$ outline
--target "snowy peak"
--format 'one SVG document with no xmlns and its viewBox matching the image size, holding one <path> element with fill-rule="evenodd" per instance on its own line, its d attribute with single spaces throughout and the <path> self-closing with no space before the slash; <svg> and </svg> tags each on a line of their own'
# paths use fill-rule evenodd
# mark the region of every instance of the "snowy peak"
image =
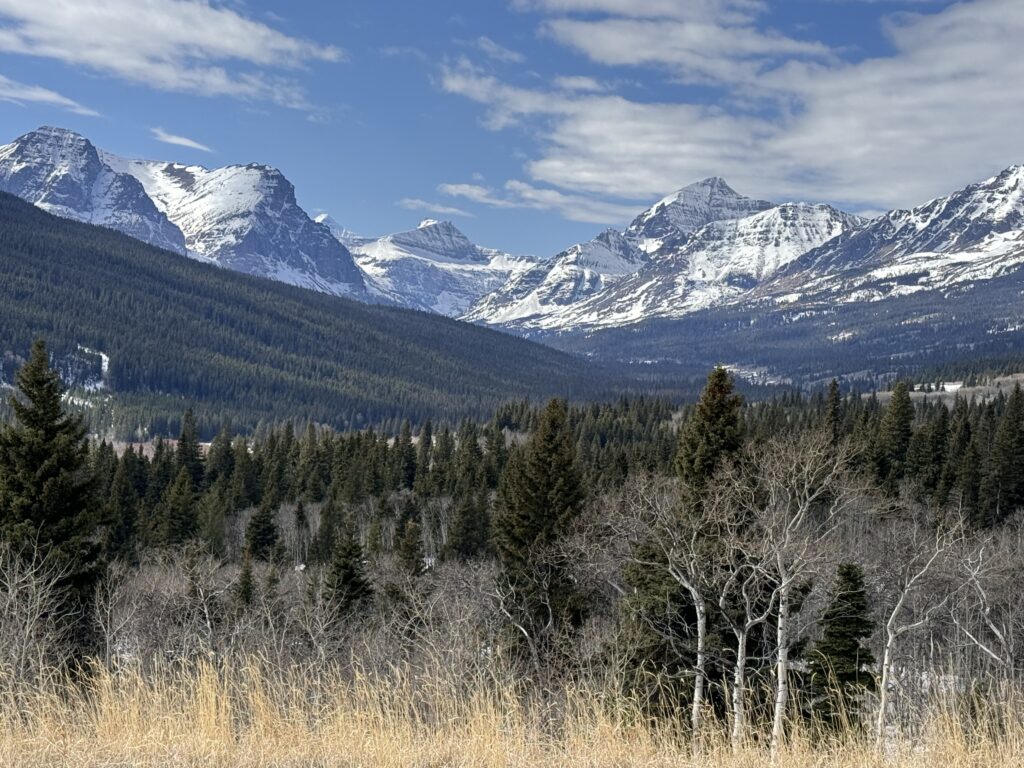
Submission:
<svg viewBox="0 0 1024 768">
<path fill-rule="evenodd" d="M 401 306 L 458 317 L 482 297 L 499 287 L 513 276 L 534 265 L 534 260 L 510 255 L 476 245 L 451 222 L 425 219 L 415 229 L 386 236 L 378 239 L 353 242 L 351 246 L 357 262 L 366 277 L 370 291 L 380 297 Z"/>
<path fill-rule="evenodd" d="M 17 138 L 14 142 L 0 148 L 0 190 L 14 194 L 56 215 L 111 228 L 159 247 L 185 253 L 184 236 L 154 204 L 138 181 L 131 176 L 111 167 L 91 142 L 77 133 L 63 129 L 46 126 Z"/>
<path fill-rule="evenodd" d="M 515 275 L 504 285 L 478 302 L 465 316 L 467 320 L 522 327 L 538 327 L 577 304 L 599 294 L 620 279 L 637 271 L 647 260 L 646 255 L 616 230 L 608 229 L 588 242 L 575 245 L 555 256 L 550 262 L 539 264 L 524 272 Z"/>
<path fill-rule="evenodd" d="M 745 217 L 772 207 L 773 203 L 748 198 L 738 194 L 721 177 L 712 177 L 687 186 L 663 198 L 637 217 L 627 228 L 625 235 L 638 243 L 643 250 L 650 252 L 666 245 L 678 245 L 690 234 L 711 222 Z"/>
<path fill-rule="evenodd" d="M 393 245 L 410 253 L 418 254 L 428 258 L 447 260 L 484 262 L 488 261 L 488 256 L 451 222 L 425 219 L 413 230 L 395 234 L 386 237 Z"/>
<path fill-rule="evenodd" d="M 371 238 L 366 238 L 350 230 L 339 223 L 330 215 L 326 213 L 321 213 L 314 217 L 315 222 L 326 227 L 335 239 L 351 250 L 355 246 L 368 242 Z"/>
<path fill-rule="evenodd" d="M 234 270 L 340 295 L 360 295 L 364 289 L 362 277 L 349 252 L 332 234 L 328 228 L 312 220 L 298 205 L 293 185 L 277 168 L 255 163 L 211 169 L 168 162 L 127 159 L 105 154 L 109 163 L 136 177 L 156 204 L 184 233 L 189 254 Z"/>
</svg>

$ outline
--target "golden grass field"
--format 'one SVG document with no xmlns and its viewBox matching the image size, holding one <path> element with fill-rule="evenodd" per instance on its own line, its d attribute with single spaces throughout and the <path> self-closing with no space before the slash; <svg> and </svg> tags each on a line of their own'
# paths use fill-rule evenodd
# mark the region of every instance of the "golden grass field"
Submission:
<svg viewBox="0 0 1024 768">
<path fill-rule="evenodd" d="M 755 744 L 734 751 L 714 728 L 695 750 L 684 727 L 646 722 L 624 701 L 608 705 L 600 696 L 569 693 L 546 705 L 524 705 L 521 697 L 491 685 L 447 687 L 397 682 L 386 684 L 323 674 L 278 671 L 257 663 L 236 667 L 201 665 L 185 671 L 94 673 L 85 685 L 56 682 L 20 690 L 5 686 L 0 727 L 0 767 L 53 766 L 194 767 L 203 766 L 382 766 L 401 768 L 566 766 L 584 768 L 678 767 L 687 766 L 860 768 L 874 766 L 919 767 L 1024 766 L 1024 725 L 1005 712 L 997 719 L 974 720 L 970 732 L 950 715 L 934 714 L 915 734 L 877 751 L 866 737 L 827 744 L 795 734 L 773 762 L 765 747 Z"/>
</svg>

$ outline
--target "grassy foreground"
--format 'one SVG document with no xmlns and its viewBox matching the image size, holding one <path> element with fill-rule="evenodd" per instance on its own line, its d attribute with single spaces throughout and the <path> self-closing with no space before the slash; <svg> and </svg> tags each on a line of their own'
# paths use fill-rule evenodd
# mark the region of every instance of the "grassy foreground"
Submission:
<svg viewBox="0 0 1024 768">
<path fill-rule="evenodd" d="M 709 733 L 695 755 L 684 727 L 645 722 L 625 703 L 606 704 L 600 696 L 569 693 L 545 704 L 523 705 L 521 696 L 489 686 L 413 684 L 400 675 L 388 685 L 334 675 L 276 671 L 257 663 L 234 668 L 202 664 L 188 672 L 96 673 L 84 687 L 55 682 L 21 688 L 5 685 L 0 703 L 0 765 L 10 768 L 34 766 L 232 766 L 392 766 L 396 768 L 456 766 L 566 766 L 624 768 L 635 766 L 763 766 L 773 763 L 765 748 L 755 744 L 733 752 L 722 733 Z M 790 768 L 861 768 L 873 766 L 943 767 L 1024 765 L 1024 724 L 1005 715 L 979 723 L 976 711 L 970 730 L 949 714 L 935 714 L 910 737 L 879 754 L 867 740 L 852 739 L 824 746 L 802 735 L 793 736 L 773 764 Z"/>
</svg>

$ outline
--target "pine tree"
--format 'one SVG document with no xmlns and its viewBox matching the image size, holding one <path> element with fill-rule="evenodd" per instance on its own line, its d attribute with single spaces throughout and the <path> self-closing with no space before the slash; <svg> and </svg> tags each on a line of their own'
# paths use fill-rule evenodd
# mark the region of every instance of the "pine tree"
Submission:
<svg viewBox="0 0 1024 768">
<path fill-rule="evenodd" d="M 391 487 L 396 490 L 412 489 L 415 481 L 416 469 L 416 452 L 412 442 L 410 423 L 406 419 L 402 424 L 400 435 L 396 438 L 390 453 L 391 475 Z"/>
<path fill-rule="evenodd" d="M 886 409 L 879 425 L 878 439 L 876 445 L 876 461 L 878 478 L 888 492 L 894 493 L 905 474 L 908 449 L 911 440 L 914 411 L 907 383 L 900 381 L 894 387 L 889 405 Z"/>
<path fill-rule="evenodd" d="M 130 476 L 133 452 L 129 449 L 118 463 L 108 492 L 103 515 L 108 526 L 107 553 L 108 558 L 113 559 L 131 560 L 134 554 L 139 498 Z"/>
<path fill-rule="evenodd" d="M 994 524 L 1006 518 L 1024 503 L 1024 395 L 1018 383 L 1006 402 L 1002 416 L 994 433 L 991 454 L 981 487 L 981 505 L 985 512 L 985 523 Z"/>
<path fill-rule="evenodd" d="M 230 426 L 225 425 L 217 434 L 211 443 L 205 466 L 204 487 L 208 488 L 213 486 L 221 477 L 230 478 L 234 467 L 234 455 L 232 447 L 232 436 Z"/>
<path fill-rule="evenodd" d="M 541 414 L 536 428 L 530 436 L 524 451 L 513 454 L 506 466 L 499 492 L 500 502 L 493 522 L 494 540 L 503 572 L 508 579 L 527 599 L 529 612 L 541 611 L 541 603 L 549 604 L 559 620 L 580 621 L 582 611 L 573 589 L 561 568 L 545 561 L 551 546 L 564 534 L 582 509 L 584 493 L 575 455 L 575 444 L 568 420 L 567 406 L 563 400 L 550 400 Z"/>
<path fill-rule="evenodd" d="M 834 377 L 829 384 L 825 406 L 825 421 L 827 434 L 831 436 L 833 444 L 837 444 L 842 436 L 843 428 L 842 399 L 838 381 Z"/>
<path fill-rule="evenodd" d="M 247 524 L 245 536 L 246 546 L 252 558 L 262 561 L 270 560 L 278 540 L 275 509 L 265 500 L 259 506 Z"/>
<path fill-rule="evenodd" d="M 293 515 L 293 520 L 295 539 L 295 556 L 297 565 L 304 563 L 308 560 L 310 541 L 310 529 L 309 520 L 303 500 L 300 498 L 297 503 Z"/>
<path fill-rule="evenodd" d="M 51 368 L 44 342 L 38 341 L 33 345 L 30 358 L 16 376 L 18 393 L 9 400 L 16 422 L 0 429 L 0 540 L 11 545 L 15 551 L 30 556 L 36 547 L 64 571 L 63 586 L 67 588 L 72 610 L 81 610 L 90 602 L 96 583 L 104 569 L 99 526 L 101 513 L 94 499 L 94 479 L 89 468 L 86 429 L 81 418 L 64 413 L 62 402 L 63 390 L 58 373 Z"/>
<path fill-rule="evenodd" d="M 874 627 L 862 570 L 855 564 L 846 563 L 839 566 L 836 581 L 831 591 L 829 601 L 821 620 L 821 636 L 809 656 L 808 663 L 812 690 L 820 699 L 818 711 L 825 721 L 836 723 L 844 712 L 850 716 L 856 716 L 858 702 L 863 692 L 873 690 L 875 682 L 870 670 L 875 658 L 864 642 L 872 635 Z"/>
<path fill-rule="evenodd" d="M 166 546 L 180 546 L 193 537 L 198 529 L 198 513 L 192 478 L 187 466 L 182 465 L 174 482 L 168 489 L 156 512 L 157 526 L 157 543 Z"/>
<path fill-rule="evenodd" d="M 244 551 L 238 580 L 235 585 L 234 595 L 237 604 L 240 610 L 244 610 L 252 605 L 255 595 L 255 583 L 253 569 L 253 561 L 252 556 L 249 550 L 245 549 Z"/>
<path fill-rule="evenodd" d="M 198 535 L 209 551 L 214 555 L 223 556 L 225 549 L 226 528 L 228 517 L 233 510 L 230 489 L 230 478 L 222 474 L 208 489 L 199 500 L 197 512 L 198 522 Z"/>
<path fill-rule="evenodd" d="M 428 418 L 419 431 L 416 461 L 416 476 L 414 484 L 414 491 L 419 495 L 423 496 L 430 492 L 431 474 L 431 464 L 433 444 L 433 428 L 431 422 Z"/>
<path fill-rule="evenodd" d="M 184 415 L 180 434 L 177 445 L 176 464 L 176 469 L 186 468 L 191 479 L 193 492 L 199 492 L 203 486 L 205 472 L 200 448 L 198 430 L 193 412 L 190 407 Z"/>
<path fill-rule="evenodd" d="M 348 615 L 372 597 L 372 588 L 365 574 L 362 549 L 350 525 L 346 525 L 340 530 L 331 561 L 328 567 L 323 586 L 323 595 L 328 604 L 341 616 Z"/>
<path fill-rule="evenodd" d="M 422 531 L 420 525 L 411 518 L 404 527 L 397 549 L 397 555 L 404 571 L 413 577 L 419 576 L 424 571 L 424 554 L 422 540 Z"/>
<path fill-rule="evenodd" d="M 723 461 L 737 452 L 743 444 L 743 432 L 740 417 L 742 398 L 734 393 L 734 381 L 725 368 L 718 366 L 710 373 L 698 404 L 681 432 L 676 461 L 676 470 L 688 494 L 699 496 Z"/>
</svg>

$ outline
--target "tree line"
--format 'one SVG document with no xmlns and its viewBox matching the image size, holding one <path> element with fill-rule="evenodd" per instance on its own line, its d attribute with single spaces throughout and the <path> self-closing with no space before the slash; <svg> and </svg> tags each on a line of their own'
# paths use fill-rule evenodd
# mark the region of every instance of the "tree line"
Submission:
<svg viewBox="0 0 1024 768">
<path fill-rule="evenodd" d="M 837 384 L 809 399 L 797 393 L 745 404 L 726 369 L 712 370 L 699 401 L 680 412 L 664 401 L 643 398 L 575 407 L 555 398 L 539 409 L 524 401 L 503 406 L 485 423 L 402 425 L 397 436 L 284 424 L 253 440 L 224 429 L 202 446 L 193 414 L 185 412 L 177 441 L 157 441 L 151 451 L 88 441 L 81 419 L 65 413 L 59 377 L 40 343 L 17 377 L 13 422 L 0 433 L 0 531 L 7 553 L 1 563 L 50 574 L 54 609 L 37 614 L 69 654 L 100 656 L 107 664 L 259 651 L 285 664 L 312 659 L 337 662 L 357 652 L 383 665 L 398 657 L 444 659 L 469 674 L 493 664 L 511 670 L 527 685 L 549 688 L 574 676 L 608 674 L 657 718 L 684 712 L 695 735 L 710 722 L 726 723 L 735 744 L 758 736 L 777 749 L 796 715 L 827 728 L 868 728 L 880 742 L 889 728 L 911 718 L 914 696 L 941 667 L 965 686 L 975 679 L 1018 680 L 1024 615 L 1014 576 L 1024 557 L 1017 521 L 1024 497 L 1024 396 L 1019 389 L 984 402 L 914 403 L 904 382 L 887 399 L 842 394 Z M 25 675 L 36 674 L 37 656 L 20 654 Z"/>
</svg>

